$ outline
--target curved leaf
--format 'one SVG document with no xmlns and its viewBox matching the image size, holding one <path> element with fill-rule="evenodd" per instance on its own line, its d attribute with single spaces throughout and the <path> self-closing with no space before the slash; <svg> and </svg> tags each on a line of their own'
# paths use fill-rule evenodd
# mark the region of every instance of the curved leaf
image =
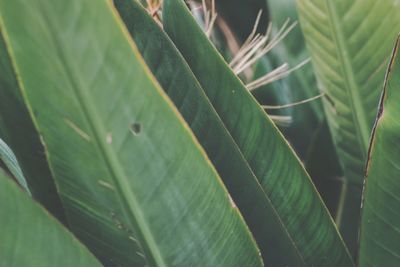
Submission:
<svg viewBox="0 0 400 267">
<path fill-rule="evenodd" d="M 55 216 L 61 221 L 65 223 L 65 215 L 44 153 L 44 148 L 42 144 L 38 133 L 34 126 L 26 106 L 22 99 L 21 90 L 7 51 L 7 48 L 2 35 L 2 31 L 0 29 L 0 136 L 11 148 L 16 155 L 21 168 L 26 177 L 26 185 L 33 196 L 38 201 Z"/>
<path fill-rule="evenodd" d="M 298 159 L 280 133 L 261 108 L 217 52 L 196 23 L 182 0 L 165 0 L 163 12 L 164 27 L 167 32 L 186 60 L 202 86 L 206 94 L 247 161 L 269 198 L 304 262 L 308 266 L 353 266 L 352 261 L 326 209 L 307 174 Z"/>
<path fill-rule="evenodd" d="M 37 204 L 28 197 L 9 179 L 0 170 L 0 234 L 1 238 L 0 247 L 0 266 L 17 267 L 21 266 L 38 267 L 74 267 L 78 266 L 93 267 L 98 267 L 102 266 L 93 255 L 53 218 L 48 214 Z"/>
<path fill-rule="evenodd" d="M 186 125 L 149 72 L 122 23 L 108 0 L 53 0 L 12 1 L 0 0 L 1 26 L 23 89 L 23 94 L 47 147 L 51 167 L 73 230 L 98 257 L 108 266 L 262 266 L 258 250 L 237 209 L 231 205 L 228 194 L 211 164 Z"/>
<path fill-rule="evenodd" d="M 400 233 L 399 229 L 400 221 L 400 215 L 398 211 L 400 204 L 400 188 L 399 184 L 400 171 L 399 166 L 400 144 L 400 110 L 399 106 L 400 94 L 400 57 L 399 53 L 400 45 L 400 36 L 397 41 L 387 73 L 384 89 L 382 96 L 377 118 L 375 124 L 368 156 L 366 181 L 364 191 L 364 200 L 362 211 L 362 218 L 360 242 L 360 255 L 359 262 L 361 267 L 366 266 L 400 266 Z"/>
<path fill-rule="evenodd" d="M 384 77 L 385 66 L 388 60 L 393 42 L 400 28 L 400 5 L 396 4 L 398 0 L 383 0 L 379 1 L 371 0 L 358 1 L 352 0 L 325 1 L 313 0 L 297 0 L 301 26 L 315 67 L 315 71 L 322 90 L 329 96 L 324 103 L 330 126 L 344 169 L 345 175 L 347 180 L 360 186 L 363 181 L 363 172 L 364 160 L 367 152 L 370 134 L 374 120 L 376 108 L 378 104 L 381 83 Z"/>
<path fill-rule="evenodd" d="M 31 193 L 29 189 L 25 178 L 17 160 L 13 152 L 4 141 L 0 138 L 0 161 L 4 162 L 5 165 L 10 172 L 17 181 L 22 188 L 31 196 Z"/>
<path fill-rule="evenodd" d="M 300 266 L 301 259 L 281 223 L 268 197 L 265 193 L 236 144 L 226 129 L 185 61 L 166 34 L 162 30 L 136 1 L 130 0 L 113 0 L 126 25 L 148 65 L 168 95 L 178 108 L 212 161 L 249 226 L 261 250 L 262 256 L 275 266 Z M 285 256 L 279 253 L 269 253 L 273 251 L 281 251 Z"/>
<path fill-rule="evenodd" d="M 349 184 L 344 186 L 342 192 L 342 202 L 336 221 L 350 250 L 355 254 L 357 246 L 357 235 L 359 222 L 364 163 L 366 158 L 370 135 L 375 117 L 385 69 L 393 43 L 400 28 L 400 6 L 396 0 L 383 0 L 379 1 L 371 0 L 358 1 L 352 0 L 323 0 L 297 0 L 301 26 L 311 55 L 317 77 L 322 90 L 327 94 L 324 104 L 327 118 L 344 172 L 345 179 Z"/>
</svg>

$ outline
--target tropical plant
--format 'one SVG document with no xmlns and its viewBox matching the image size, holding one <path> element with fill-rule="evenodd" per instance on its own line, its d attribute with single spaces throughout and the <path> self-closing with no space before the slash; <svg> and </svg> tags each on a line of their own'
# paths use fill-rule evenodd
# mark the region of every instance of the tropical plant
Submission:
<svg viewBox="0 0 400 267">
<path fill-rule="evenodd" d="M 355 253 L 357 245 L 357 238 L 360 206 L 365 164 L 369 143 L 370 135 L 376 114 L 376 108 L 382 89 L 382 83 L 392 47 L 400 28 L 400 5 L 395 1 L 379 1 L 378 6 L 376 1 L 365 0 L 361 1 L 324 1 L 298 0 L 298 9 L 303 30 L 315 68 L 315 72 L 320 84 L 321 88 L 328 96 L 324 102 L 327 119 L 344 172 L 344 184 L 341 195 L 342 203 L 339 208 L 336 222 L 351 250 Z"/>
<path fill-rule="evenodd" d="M 14 267 L 37 266 L 211 266 L 296 266 L 398 266 L 400 262 L 400 218 L 396 212 L 400 197 L 398 192 L 400 113 L 397 103 L 400 87 L 399 39 L 389 62 L 390 50 L 400 29 L 400 7 L 396 0 L 364 1 L 298 0 L 298 12 L 292 0 L 213 1 L 187 2 L 180 0 L 83 0 L 55 1 L 35 0 L 0 1 L 0 266 Z M 361 201 L 362 184 L 365 180 L 364 197 Z M 302 26 L 295 28 L 298 17 Z M 360 222 L 361 203 L 363 216 Z"/>
</svg>

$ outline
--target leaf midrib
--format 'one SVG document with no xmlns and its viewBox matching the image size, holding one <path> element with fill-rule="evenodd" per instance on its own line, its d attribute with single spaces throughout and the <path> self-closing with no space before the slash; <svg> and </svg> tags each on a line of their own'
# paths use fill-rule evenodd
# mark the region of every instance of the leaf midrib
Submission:
<svg viewBox="0 0 400 267">
<path fill-rule="evenodd" d="M 351 63 L 348 57 L 344 51 L 348 51 L 343 30 L 339 24 L 339 17 L 335 5 L 329 0 L 325 0 L 329 14 L 328 17 L 332 31 L 334 40 L 338 48 L 336 49 L 339 59 L 342 64 L 340 64 L 344 78 L 345 86 L 351 101 L 349 101 L 352 112 L 351 116 L 356 129 L 356 133 L 359 138 L 357 139 L 360 143 L 360 148 L 365 158 L 369 142 L 370 131 L 368 125 L 368 117 L 362 104 L 359 91 L 359 87 L 355 78 L 355 74 Z"/>
<path fill-rule="evenodd" d="M 47 23 L 49 34 L 60 60 L 63 64 L 67 80 L 70 84 L 84 116 L 85 120 L 94 136 L 95 142 L 100 151 L 107 168 L 116 185 L 117 195 L 120 199 L 135 225 L 141 231 L 135 231 L 145 243 L 139 241 L 139 245 L 142 249 L 144 253 L 146 262 L 153 263 L 157 266 L 161 266 L 166 267 L 161 253 L 158 249 L 151 231 L 148 227 L 140 206 L 131 190 L 127 179 L 123 169 L 119 163 L 115 153 L 103 142 L 99 132 L 105 133 L 96 111 L 90 97 L 87 95 L 86 90 L 78 90 L 78 88 L 84 88 L 84 86 L 79 86 L 79 79 L 75 76 L 67 58 L 64 54 L 60 44 L 62 44 L 58 39 L 50 19 L 44 11 L 44 5 L 40 2 L 41 8 L 37 9 L 41 12 L 42 17 Z M 18 74 L 18 63 L 15 59 L 13 53 L 10 53 L 10 57 L 14 63 Z M 9 43 L 9 38 L 7 33 L 6 27 L 2 27 L 6 39 Z M 118 19 L 113 9 L 109 7 L 114 18 Z M 5 25 L 3 20 L 0 15 L 0 24 Z M 133 49 L 132 53 L 137 56 L 137 52 Z M 124 37 L 128 38 L 125 33 L 123 33 Z M 107 5 L 112 4 L 107 1 Z M 117 23 L 119 28 L 122 26 Z M 23 97 L 26 98 L 26 92 Z M 151 252 L 150 255 L 146 251 Z M 145 247 L 148 249 L 143 249 Z"/>
</svg>

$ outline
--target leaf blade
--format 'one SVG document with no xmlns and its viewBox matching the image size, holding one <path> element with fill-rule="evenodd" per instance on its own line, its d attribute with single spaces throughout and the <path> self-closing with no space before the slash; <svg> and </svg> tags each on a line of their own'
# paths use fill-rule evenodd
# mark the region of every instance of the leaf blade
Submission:
<svg viewBox="0 0 400 267">
<path fill-rule="evenodd" d="M 400 89 L 399 84 L 400 64 L 398 52 L 400 45 L 400 36 L 397 40 L 387 72 L 379 110 L 377 116 L 372 137 L 367 164 L 366 179 L 363 195 L 362 215 L 360 241 L 360 266 L 379 265 L 395 266 L 400 264 L 398 243 L 400 238 L 397 228 L 400 222 L 400 218 L 395 211 L 399 204 L 398 195 L 398 177 L 399 171 L 396 164 L 398 156 L 400 150 L 398 146 L 399 130 L 399 113 L 398 102 Z"/>
<path fill-rule="evenodd" d="M 0 247 L 1 256 L 0 261 L 0 265 L 5 266 L 50 266 L 70 267 L 77 266 L 98 267 L 102 266 L 93 255 L 53 218 L 50 217 L 42 208 L 21 192 L 17 186 L 0 171 L 0 228 L 2 239 L 2 243 Z M 50 251 L 49 246 L 52 248 Z"/>
<path fill-rule="evenodd" d="M 177 107 L 191 128 L 216 168 L 227 187 L 234 201 L 243 215 L 259 246 L 263 257 L 268 259 L 272 264 L 279 266 L 306 266 L 281 222 L 268 197 L 254 175 L 236 144 L 226 129 L 185 61 L 168 37 L 140 5 L 136 1 L 116 0 L 115 5 L 148 65 L 166 92 Z M 285 258 L 276 253 L 270 254 L 274 250 L 285 251 Z"/>
<path fill-rule="evenodd" d="M 21 90 L 15 71 L 8 53 L 8 48 L 4 39 L 2 30 L 0 33 L 0 130 L 1 138 L 9 145 L 16 155 L 22 171 L 26 175 L 27 185 L 33 196 L 55 216 L 64 223 L 66 222 L 65 215 L 54 182 L 45 154 L 43 145 L 40 140 L 40 136 L 34 126 L 26 106 L 22 99 Z"/>
<path fill-rule="evenodd" d="M 27 192 L 29 196 L 33 196 L 32 195 L 28 186 L 25 178 L 17 160 L 13 152 L 5 142 L 0 138 L 0 160 L 4 162 L 5 165 L 23 189 Z"/>
<path fill-rule="evenodd" d="M 275 206 L 297 247 L 300 251 L 306 264 L 320 266 L 335 264 L 346 266 L 354 266 L 344 245 L 327 211 L 304 169 L 291 149 L 265 113 L 244 87 L 202 32 L 182 1 L 176 0 L 165 0 L 164 5 L 164 28 L 180 51 L 186 60 L 202 86 L 207 96 L 242 152 L 259 181 Z M 312 210 L 314 214 L 319 214 L 319 222 L 308 222 L 308 217 L 303 215 Z M 319 230 L 325 232 L 325 240 L 313 240 Z M 325 261 L 324 257 L 334 250 L 335 254 Z M 302 227 L 300 232 L 298 227 L 300 222 L 303 226 L 307 224 L 307 228 Z M 313 203 L 313 208 L 306 203 Z M 289 169 L 284 166 L 295 166 Z M 308 201 L 302 202 L 306 197 Z M 286 183 L 285 179 L 291 181 Z"/>
<path fill-rule="evenodd" d="M 369 137 L 375 116 L 374 112 L 379 99 L 381 82 L 384 76 L 384 67 L 389 57 L 392 44 L 400 27 L 399 13 L 400 9 L 392 0 L 384 0 L 379 3 L 379 8 L 375 8 L 377 1 L 367 1 L 362 3 L 355 1 L 339 1 L 334 3 L 330 1 L 298 0 L 297 4 L 300 17 L 300 22 L 315 69 L 317 77 L 323 89 L 334 104 L 324 101 L 325 109 L 333 136 L 344 168 L 346 180 L 361 187 L 364 161 L 368 147 Z M 385 18 L 381 23 L 380 16 Z M 374 32 L 371 36 L 370 31 Z"/>
<path fill-rule="evenodd" d="M 222 264 L 230 265 L 238 263 L 245 266 L 261 266 L 256 246 L 237 210 L 231 207 L 228 195 L 217 174 L 178 113 L 153 79 L 109 1 L 49 1 L 34 0 L 27 5 L 24 1 L 0 1 L 1 24 L 13 49 L 12 55 L 23 83 L 23 94 L 31 109 L 36 111 L 34 115 L 35 123 L 42 133 L 48 149 L 50 163 L 73 230 L 107 266 L 126 266 L 150 264 L 156 266 L 174 265 L 179 266 L 195 265 L 212 266 Z M 15 22 L 15 16 L 24 18 Z M 57 139 L 63 135 L 62 143 Z"/>
<path fill-rule="evenodd" d="M 300 22 L 314 66 L 318 81 L 330 100 L 326 99 L 324 103 L 325 112 L 344 173 L 345 181 L 350 184 L 344 186 L 352 190 L 343 191 L 344 207 L 339 207 L 343 215 L 337 217 L 337 222 L 349 248 L 355 256 L 357 248 L 357 230 L 359 226 L 361 197 L 364 167 L 370 135 L 375 117 L 375 112 L 378 104 L 382 81 L 384 77 L 384 67 L 388 61 L 393 42 L 400 28 L 400 7 L 394 0 L 384 0 L 379 2 L 368 0 L 362 2 L 356 1 L 333 1 L 297 0 Z"/>
</svg>

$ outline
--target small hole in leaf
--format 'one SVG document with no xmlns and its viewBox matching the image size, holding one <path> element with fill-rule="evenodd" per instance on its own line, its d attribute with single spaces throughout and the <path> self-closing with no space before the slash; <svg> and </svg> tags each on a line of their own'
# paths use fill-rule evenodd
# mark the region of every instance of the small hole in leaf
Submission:
<svg viewBox="0 0 400 267">
<path fill-rule="evenodd" d="M 139 123 L 133 123 L 130 128 L 131 128 L 132 133 L 135 135 L 139 135 L 141 131 L 141 124 Z"/>
</svg>

